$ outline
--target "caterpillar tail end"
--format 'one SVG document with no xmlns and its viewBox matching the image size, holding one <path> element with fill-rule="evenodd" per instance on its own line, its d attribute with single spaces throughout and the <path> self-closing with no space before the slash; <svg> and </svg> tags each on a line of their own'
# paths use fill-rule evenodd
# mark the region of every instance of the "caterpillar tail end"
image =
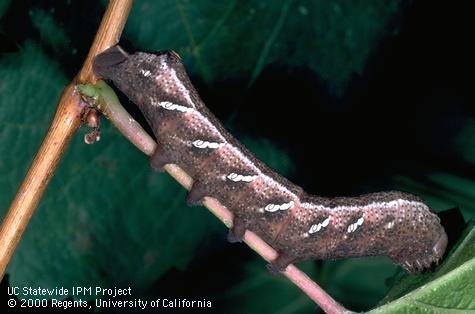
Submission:
<svg viewBox="0 0 475 314">
<path fill-rule="evenodd" d="M 438 238 L 434 243 L 430 249 L 424 254 L 412 254 L 403 258 L 399 257 L 397 258 L 393 258 L 394 261 L 405 269 L 408 273 L 415 273 L 420 272 L 431 267 L 435 262 L 437 265 L 443 256 L 447 246 L 448 241 L 447 234 L 442 229 L 442 232 Z"/>
</svg>

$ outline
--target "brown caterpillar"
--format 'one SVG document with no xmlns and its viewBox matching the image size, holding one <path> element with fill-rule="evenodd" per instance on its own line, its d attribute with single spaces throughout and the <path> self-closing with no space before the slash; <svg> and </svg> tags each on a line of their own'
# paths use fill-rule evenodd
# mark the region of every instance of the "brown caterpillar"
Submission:
<svg viewBox="0 0 475 314">
<path fill-rule="evenodd" d="M 422 270 L 441 258 L 447 245 L 447 236 L 437 216 L 416 196 L 397 191 L 373 193 L 355 197 L 324 198 L 307 194 L 299 187 L 272 171 L 229 134 L 203 103 L 190 81 L 179 56 L 171 51 L 155 54 L 139 52 L 130 55 L 118 47 L 112 47 L 96 57 L 93 67 L 96 74 L 105 79 L 110 80 L 137 105 L 152 128 L 159 144 L 150 161 L 152 167 L 157 170 L 169 163 L 177 164 L 194 178 L 194 183 L 187 197 L 188 203 L 192 205 L 200 204 L 205 196 L 215 197 L 234 214 L 233 226 L 227 238 L 232 242 L 240 241 L 247 229 L 253 231 L 279 252 L 279 257 L 270 264 L 270 270 L 281 271 L 290 263 L 311 259 L 332 259 L 350 257 L 385 255 L 410 272 Z"/>
</svg>

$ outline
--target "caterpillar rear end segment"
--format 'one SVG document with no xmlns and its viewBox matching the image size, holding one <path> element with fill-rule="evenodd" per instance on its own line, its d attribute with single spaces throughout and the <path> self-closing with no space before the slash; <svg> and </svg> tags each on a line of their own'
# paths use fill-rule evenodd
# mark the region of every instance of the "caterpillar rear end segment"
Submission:
<svg viewBox="0 0 475 314">
<path fill-rule="evenodd" d="M 205 106 L 189 79 L 178 55 L 172 52 L 128 54 L 116 45 L 97 56 L 94 62 L 94 70 L 97 75 L 111 81 L 139 107 L 153 131 L 159 145 L 151 160 L 152 167 L 158 169 L 169 163 L 177 164 L 194 178 L 194 183 L 187 200 L 189 204 L 200 204 L 205 196 L 216 198 L 234 214 L 234 226 L 227 238 L 232 242 L 240 241 L 246 229 L 253 231 L 279 252 L 279 257 L 268 267 L 273 271 L 282 271 L 290 263 L 311 259 L 331 259 L 361 256 L 385 255 L 410 272 L 419 271 L 438 261 L 443 255 L 447 244 L 447 236 L 437 216 L 417 197 L 403 192 L 383 192 L 367 194 L 357 197 L 326 198 L 309 195 L 299 187 L 274 172 L 258 160 L 229 133 Z"/>
</svg>

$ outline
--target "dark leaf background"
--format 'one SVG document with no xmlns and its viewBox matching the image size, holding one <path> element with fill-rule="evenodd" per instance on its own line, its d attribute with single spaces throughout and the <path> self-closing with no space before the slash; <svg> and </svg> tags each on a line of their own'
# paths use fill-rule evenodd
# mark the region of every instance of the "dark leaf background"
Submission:
<svg viewBox="0 0 475 314">
<path fill-rule="evenodd" d="M 429 281 L 435 283 L 435 292 L 424 290 L 421 298 L 401 302 L 415 307 L 388 308 L 388 312 L 414 310 L 437 313 L 441 306 L 462 310 L 475 309 L 475 304 L 466 298 L 443 300 L 436 294 L 448 286 L 438 285 L 437 279 L 474 257 L 472 228 L 464 225 L 475 215 L 475 125 L 473 103 L 472 54 L 467 47 L 473 38 L 468 3 L 435 1 L 290 1 L 237 1 L 136 0 L 120 44 L 127 49 L 151 51 L 173 49 L 180 53 L 201 96 L 222 122 L 260 158 L 309 192 L 325 196 L 352 195 L 396 188 L 421 195 L 441 216 L 450 238 L 450 250 L 458 240 L 458 249 L 439 272 L 407 277 L 385 257 L 306 262 L 299 265 L 337 300 L 353 311 L 371 310 L 391 291 L 383 303 L 397 298 Z M 100 143 L 90 146 L 83 144 L 84 128 L 73 140 L 26 231 L 11 262 L 2 285 L 1 309 L 5 307 L 7 286 L 71 287 L 76 286 L 133 287 L 133 298 L 152 299 L 170 297 L 211 300 L 214 307 L 206 312 L 247 313 L 313 313 L 316 306 L 285 278 L 268 274 L 264 261 L 244 245 L 226 243 L 226 228 L 202 207 L 190 208 L 184 205 L 185 190 L 166 175 L 151 172 L 146 158 L 104 120 Z M 0 215 L 5 213 L 49 125 L 62 89 L 80 69 L 106 4 L 95 1 L 0 1 Z M 474 293 L 473 283 L 458 281 L 454 288 Z M 122 97 L 125 106 L 141 119 L 136 109 Z M 473 278 L 473 271 L 468 268 L 456 273 Z"/>
</svg>

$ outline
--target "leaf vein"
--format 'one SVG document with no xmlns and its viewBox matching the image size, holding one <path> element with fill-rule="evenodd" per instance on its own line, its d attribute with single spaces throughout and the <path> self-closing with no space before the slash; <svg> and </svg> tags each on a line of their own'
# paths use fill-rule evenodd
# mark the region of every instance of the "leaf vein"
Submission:
<svg viewBox="0 0 475 314">
<path fill-rule="evenodd" d="M 193 56 L 196 61 L 197 66 L 201 75 L 206 82 L 209 82 L 207 72 L 203 63 L 201 59 L 200 50 L 199 46 L 196 43 L 192 29 L 181 0 L 175 0 L 177 10 L 183 25 L 189 41 L 191 47 L 191 51 Z"/>
<path fill-rule="evenodd" d="M 279 16 L 273 28 L 270 33 L 268 38 L 265 42 L 257 61 L 256 65 L 250 79 L 248 86 L 252 85 L 252 84 L 261 72 L 264 66 L 267 59 L 272 45 L 275 41 L 282 28 L 285 21 L 287 17 L 290 7 L 292 3 L 292 0 L 288 0 L 283 3 Z"/>
</svg>

